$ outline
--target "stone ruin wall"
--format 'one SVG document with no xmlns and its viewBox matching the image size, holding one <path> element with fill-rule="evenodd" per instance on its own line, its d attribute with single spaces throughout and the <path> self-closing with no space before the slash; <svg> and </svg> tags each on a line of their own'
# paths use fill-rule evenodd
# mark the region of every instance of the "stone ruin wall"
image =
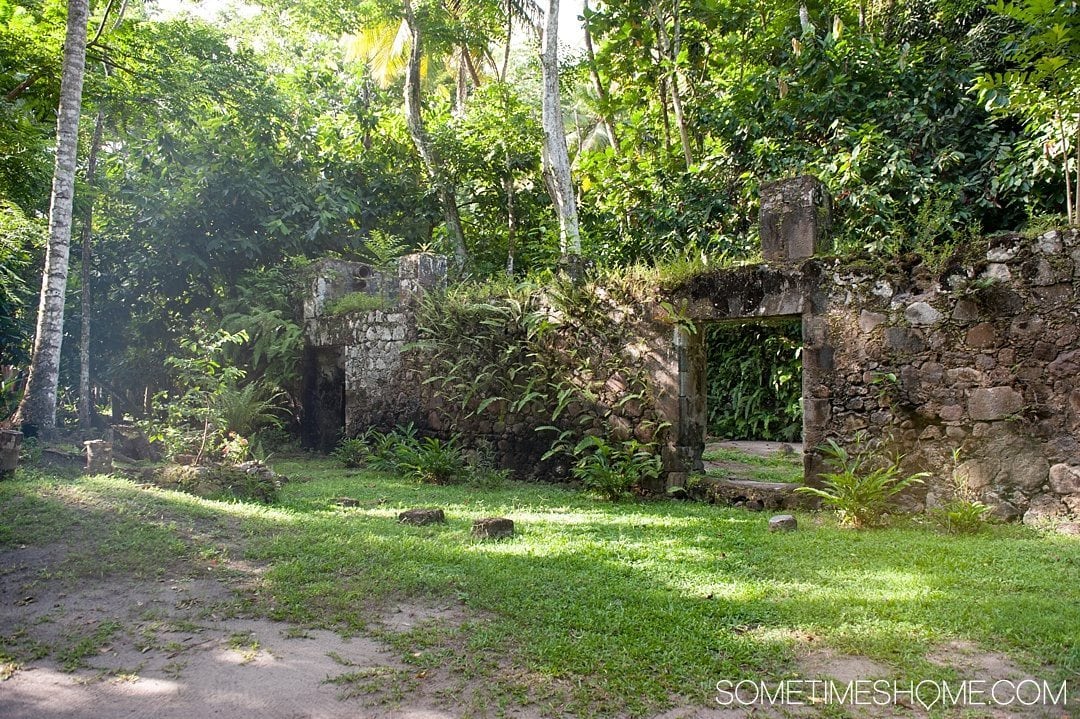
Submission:
<svg viewBox="0 0 1080 719">
<path fill-rule="evenodd" d="M 848 446 L 860 430 L 883 439 L 887 450 L 906 454 L 905 467 L 932 472 L 932 478 L 905 500 L 915 509 L 930 508 L 946 500 L 957 477 L 1002 517 L 1032 522 L 1080 514 L 1080 234 L 1050 232 L 1032 240 L 1012 235 L 990 239 L 975 263 L 933 273 L 915 262 L 882 267 L 863 262 L 785 254 L 760 265 L 719 271 L 693 278 L 668 296 L 695 323 L 802 316 L 804 340 L 803 369 L 806 472 L 809 482 L 824 468 L 815 447 L 829 438 Z M 322 266 L 305 311 L 307 341 L 305 411 L 309 445 L 331 448 L 340 436 L 411 423 L 423 434 L 447 437 L 458 432 L 470 444 L 482 439 L 493 449 L 500 464 L 523 477 L 556 480 L 566 475 L 566 459 L 540 461 L 552 438 L 534 430 L 550 422 L 549 408 L 509 416 L 497 402 L 480 415 L 450 423 L 421 352 L 406 351 L 417 336 L 415 307 L 419 293 L 443 284 L 446 260 L 430 255 L 404 257 L 397 276 L 387 279 L 359 264 L 328 261 Z M 661 439 L 667 486 L 682 485 L 699 464 L 704 437 L 705 332 L 680 333 L 653 303 L 638 307 L 633 328 L 639 339 L 635 346 L 613 348 L 643 366 L 650 381 L 650 406 L 631 405 L 607 418 L 622 436 L 632 436 L 646 413 L 671 422 Z M 358 289 L 395 299 L 386 310 L 331 316 L 324 311 L 332 298 Z M 561 426 L 600 431 L 599 417 L 617 402 L 618 384 L 593 407 L 574 407 Z M 820 238 L 820 226 L 791 223 L 797 232 Z M 341 410 L 323 411 L 337 401 Z"/>
<path fill-rule="evenodd" d="M 566 478 L 569 468 L 566 456 L 543 459 L 557 433 L 536 431 L 539 427 L 554 426 L 561 430 L 601 434 L 608 425 L 620 439 L 634 436 L 645 443 L 657 438 L 643 419 L 657 414 L 678 415 L 678 398 L 669 394 L 668 383 L 657 383 L 646 402 L 618 402 L 625 396 L 626 384 L 616 376 L 600 383 L 595 401 L 572 401 L 554 422 L 550 406 L 531 405 L 514 414 L 502 400 L 469 417 L 451 408 L 431 378 L 433 372 L 424 353 L 411 347 L 418 339 L 417 312 L 420 293 L 445 284 L 446 259 L 432 255 L 404 256 L 395 277 L 387 278 L 363 264 L 326 259 L 319 265 L 305 309 L 304 415 L 302 422 L 305 445 L 328 451 L 344 436 L 357 436 L 372 427 L 384 432 L 409 423 L 422 435 L 446 438 L 458 435 L 467 447 L 491 449 L 497 464 L 523 478 L 558 481 Z M 642 366 L 650 377 L 663 377 L 677 352 L 671 343 L 671 326 L 659 319 L 660 307 L 654 302 L 648 313 L 622 308 L 617 311 L 630 315 L 627 334 L 636 338 L 625 346 L 602 348 L 625 356 L 627 362 Z M 330 312 L 334 300 L 356 291 L 389 299 L 386 309 L 338 314 Z M 580 385 L 583 381 L 573 367 L 567 367 L 567 380 Z M 477 396 L 470 410 L 484 397 Z"/>
<path fill-rule="evenodd" d="M 835 263 L 823 263 L 820 272 L 829 297 L 822 318 L 825 344 L 832 348 L 832 371 L 806 390 L 812 400 L 827 400 L 823 434 L 845 443 L 859 430 L 888 439 L 892 448 L 907 455 L 907 467 L 933 473 L 915 499 L 918 508 L 931 508 L 949 499 L 954 479 L 970 488 L 1001 517 L 1035 523 L 1051 518 L 1080 517 L 1080 233 L 1049 232 L 1035 239 L 1004 235 L 988 241 L 974 265 L 955 265 L 936 275 L 921 266 L 901 267 L 879 276 Z"/>
</svg>

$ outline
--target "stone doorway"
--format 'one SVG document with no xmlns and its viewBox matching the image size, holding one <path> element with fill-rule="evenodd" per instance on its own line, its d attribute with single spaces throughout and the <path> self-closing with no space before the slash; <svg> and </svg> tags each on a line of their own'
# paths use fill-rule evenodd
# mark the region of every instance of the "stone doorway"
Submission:
<svg viewBox="0 0 1080 719">
<path fill-rule="evenodd" d="M 711 440 L 786 443 L 801 444 L 803 436 L 802 387 L 802 324 L 800 316 L 783 316 L 748 322 L 722 322 L 705 325 L 706 381 L 706 439 Z"/>
<path fill-rule="evenodd" d="M 343 436 L 345 427 L 345 352 L 342 346 L 309 346 L 305 348 L 303 386 L 302 390 L 304 411 L 301 423 L 301 438 L 303 447 L 329 452 L 335 448 Z"/>
</svg>

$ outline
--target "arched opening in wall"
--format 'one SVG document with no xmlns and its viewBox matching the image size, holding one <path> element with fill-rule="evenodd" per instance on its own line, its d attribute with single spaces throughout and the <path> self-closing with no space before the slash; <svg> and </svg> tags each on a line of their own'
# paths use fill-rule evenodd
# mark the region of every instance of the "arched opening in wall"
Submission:
<svg viewBox="0 0 1080 719">
<path fill-rule="evenodd" d="M 726 480 L 761 482 L 800 483 L 803 478 L 803 416 L 802 319 L 798 315 L 712 323 L 705 326 L 705 409 L 706 443 L 702 459 L 706 475 Z"/>
</svg>

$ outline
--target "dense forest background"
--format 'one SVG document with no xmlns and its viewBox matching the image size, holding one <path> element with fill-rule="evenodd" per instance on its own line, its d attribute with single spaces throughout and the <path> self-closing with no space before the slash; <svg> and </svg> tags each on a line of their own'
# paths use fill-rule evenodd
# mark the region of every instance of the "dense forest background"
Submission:
<svg viewBox="0 0 1080 719">
<path fill-rule="evenodd" d="M 439 184 L 452 188 L 467 251 L 457 279 L 519 278 L 553 272 L 560 257 L 559 226 L 541 164 L 540 71 L 533 25 L 542 9 L 513 0 L 405 2 L 425 36 L 420 110 L 439 165 L 434 176 L 412 142 L 404 110 L 404 64 L 409 45 L 401 2 L 378 0 L 341 4 L 318 1 L 235 5 L 212 24 L 184 15 L 164 17 L 152 2 L 99 0 L 91 6 L 74 246 L 61 381 L 61 416 L 74 414 L 81 320 L 87 316 L 93 329 L 89 348 L 96 402 L 138 416 L 164 397 L 191 389 L 182 379 L 194 367 L 209 376 L 226 359 L 294 405 L 297 396 L 300 294 L 309 260 L 326 255 L 374 259 L 412 248 L 454 253 L 440 207 Z M 586 260 L 596 267 L 750 259 L 757 253 L 757 191 L 762 182 L 802 172 L 819 176 L 834 194 L 834 241 L 841 252 L 945 254 L 987 233 L 1073 221 L 1080 208 L 1080 10 L 1074 1 L 890 0 L 622 0 L 584 6 L 585 48 L 564 48 L 560 64 L 563 112 Z M 0 350 L 2 417 L 14 408 L 20 370 L 28 360 L 45 241 L 66 8 L 60 0 L 0 1 Z M 97 172 L 85 171 L 93 149 Z"/>
</svg>

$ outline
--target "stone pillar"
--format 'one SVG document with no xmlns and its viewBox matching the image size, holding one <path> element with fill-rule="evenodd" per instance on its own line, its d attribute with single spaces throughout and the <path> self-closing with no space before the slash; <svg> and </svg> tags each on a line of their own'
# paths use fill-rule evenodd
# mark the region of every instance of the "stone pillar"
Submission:
<svg viewBox="0 0 1080 719">
<path fill-rule="evenodd" d="M 397 278 L 400 289 L 402 302 L 406 302 L 421 295 L 425 292 L 441 288 L 446 285 L 448 262 L 446 256 L 429 253 L 416 253 L 400 257 L 398 261 Z"/>
<path fill-rule="evenodd" d="M 760 233 L 763 257 L 767 262 L 782 263 L 799 261 L 813 256 L 817 253 L 829 249 L 826 233 L 831 222 L 831 200 L 827 189 L 822 182 L 812 176 L 800 176 L 763 185 L 760 192 Z"/>
<path fill-rule="evenodd" d="M 86 450 L 86 465 L 84 468 L 84 473 L 89 474 L 105 474 L 113 472 L 112 455 L 112 444 L 103 440 L 90 440 L 83 443 Z"/>
<path fill-rule="evenodd" d="M 20 447 L 23 436 L 22 432 L 4 429 L 6 430 L 0 430 L 0 479 L 6 478 L 13 475 L 18 463 Z"/>
</svg>

